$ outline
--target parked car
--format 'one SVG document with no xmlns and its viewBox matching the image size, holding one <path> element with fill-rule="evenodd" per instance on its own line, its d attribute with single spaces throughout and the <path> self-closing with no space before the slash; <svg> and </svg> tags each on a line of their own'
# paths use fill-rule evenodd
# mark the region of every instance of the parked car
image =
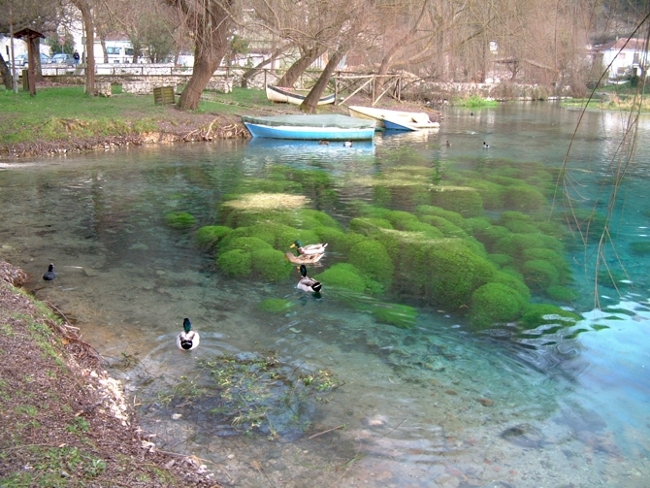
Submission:
<svg viewBox="0 0 650 488">
<path fill-rule="evenodd" d="M 19 54 L 21 55 L 16 55 L 14 58 L 14 62 L 16 67 L 23 66 L 28 63 L 27 62 L 27 55 L 25 54 Z"/>
<path fill-rule="evenodd" d="M 57 53 L 52 56 L 51 61 L 52 63 L 59 64 L 65 64 L 69 66 L 73 66 L 75 65 L 75 61 L 72 55 L 67 53 Z"/>
<path fill-rule="evenodd" d="M 51 63 L 51 59 L 48 55 L 41 53 L 40 55 L 41 65 L 42 67 L 46 65 Z M 27 67 L 29 63 L 28 62 L 27 55 L 23 55 L 25 56 L 24 61 L 22 65 L 23 67 Z M 15 66 L 19 66 L 17 61 Z M 17 56 L 16 59 L 18 58 Z"/>
</svg>

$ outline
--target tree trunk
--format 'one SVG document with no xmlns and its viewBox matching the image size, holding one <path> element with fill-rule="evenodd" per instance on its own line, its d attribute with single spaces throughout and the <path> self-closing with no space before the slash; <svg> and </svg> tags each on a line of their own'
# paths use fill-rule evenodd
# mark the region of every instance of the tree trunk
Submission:
<svg viewBox="0 0 650 488">
<path fill-rule="evenodd" d="M 321 55 L 327 50 L 322 44 L 311 48 L 292 65 L 278 82 L 276 85 L 286 87 L 292 87 L 308 67 Z"/>
<path fill-rule="evenodd" d="M 195 55 L 194 60 L 193 73 L 179 99 L 178 108 L 182 110 L 197 110 L 202 93 L 213 74 L 230 48 L 229 38 L 232 22 L 229 10 L 235 0 L 204 2 L 201 9 L 197 14 L 193 24 L 196 34 Z"/>
<path fill-rule="evenodd" d="M 95 70 L 94 47 L 94 32 L 91 8 L 88 0 L 72 0 L 73 4 L 81 11 L 84 28 L 84 34 L 86 38 L 86 46 L 85 44 L 86 54 L 85 81 L 85 93 L 89 95 L 95 95 Z"/>
<path fill-rule="evenodd" d="M 314 113 L 318 103 L 329 82 L 330 79 L 336 68 L 349 49 L 347 46 L 341 47 L 332 55 L 316 83 L 299 108 L 306 113 Z"/>
<path fill-rule="evenodd" d="M 0 53 L 0 73 L 2 77 L 3 83 L 7 91 L 13 90 L 13 82 L 11 72 L 8 67 L 4 59 Z"/>
<path fill-rule="evenodd" d="M 247 70 L 241 78 L 241 88 L 248 88 L 248 82 L 251 78 L 257 74 L 257 70 L 261 69 L 268 64 L 274 61 L 286 48 L 286 44 L 285 44 L 275 49 L 268 58 L 264 59 L 251 69 Z"/>
</svg>

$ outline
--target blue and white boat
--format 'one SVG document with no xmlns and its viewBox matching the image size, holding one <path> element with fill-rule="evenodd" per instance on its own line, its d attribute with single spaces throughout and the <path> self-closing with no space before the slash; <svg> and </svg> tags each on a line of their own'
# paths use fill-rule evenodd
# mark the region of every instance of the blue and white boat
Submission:
<svg viewBox="0 0 650 488">
<path fill-rule="evenodd" d="M 436 129 L 440 127 L 439 122 L 431 121 L 428 114 L 424 112 L 413 112 L 392 110 L 381 108 L 357 106 L 349 106 L 348 109 L 351 116 L 356 117 L 376 120 L 380 129 L 404 131 L 414 131 Z"/>
<path fill-rule="evenodd" d="M 242 116 L 242 120 L 253 137 L 278 139 L 315 140 L 329 141 L 336 140 L 344 141 L 363 140 L 371 140 L 374 136 L 376 121 L 357 118 L 339 114 L 299 114 L 295 115 L 261 116 Z"/>
</svg>

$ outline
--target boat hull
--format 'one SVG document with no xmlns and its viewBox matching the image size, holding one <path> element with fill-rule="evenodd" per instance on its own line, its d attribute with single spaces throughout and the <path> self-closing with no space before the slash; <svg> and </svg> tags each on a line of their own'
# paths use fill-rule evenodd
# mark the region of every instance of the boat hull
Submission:
<svg viewBox="0 0 650 488">
<path fill-rule="evenodd" d="M 266 90 L 267 98 L 271 101 L 281 103 L 288 103 L 296 105 L 301 105 L 305 99 L 306 95 L 299 94 L 287 88 L 277 87 L 267 85 Z M 319 99 L 318 105 L 332 104 L 335 100 L 335 94 L 330 94 Z"/>
<path fill-rule="evenodd" d="M 353 106 L 349 106 L 348 109 L 351 116 L 366 119 L 373 119 L 377 121 L 379 127 L 389 130 L 416 131 L 417 130 L 438 129 L 441 125 L 437 122 L 430 121 L 428 114 L 421 112 L 414 112 L 398 111 L 371 107 Z"/>
<path fill-rule="evenodd" d="M 338 140 L 342 141 L 349 140 L 368 140 L 373 139 L 375 128 L 336 128 L 305 126 L 273 126 L 244 122 L 247 128 L 253 137 L 279 139 L 310 140 Z"/>
<path fill-rule="evenodd" d="M 321 140 L 325 141 L 336 140 L 368 140 L 373 138 L 376 122 L 364 120 L 339 114 L 301 114 L 299 115 L 255 116 L 242 116 L 242 120 L 253 137 L 280 139 L 307 140 Z"/>
</svg>

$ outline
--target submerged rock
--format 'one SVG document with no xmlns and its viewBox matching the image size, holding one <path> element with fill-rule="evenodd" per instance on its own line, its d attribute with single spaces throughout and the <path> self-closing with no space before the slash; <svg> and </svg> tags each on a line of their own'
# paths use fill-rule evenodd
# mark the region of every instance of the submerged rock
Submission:
<svg viewBox="0 0 650 488">
<path fill-rule="evenodd" d="M 523 423 L 506 429 L 501 433 L 500 437 L 518 446 L 528 448 L 542 448 L 546 441 L 541 431 L 535 427 L 527 423 Z"/>
</svg>

